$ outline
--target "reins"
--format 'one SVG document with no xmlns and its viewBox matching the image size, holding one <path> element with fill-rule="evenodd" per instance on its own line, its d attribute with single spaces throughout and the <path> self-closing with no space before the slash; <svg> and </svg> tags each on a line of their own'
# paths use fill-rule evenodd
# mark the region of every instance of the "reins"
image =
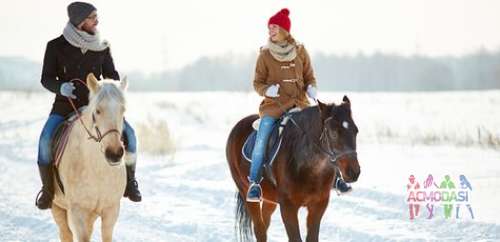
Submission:
<svg viewBox="0 0 500 242">
<path fill-rule="evenodd" d="M 332 163 L 332 165 L 338 169 L 338 165 L 337 162 L 340 158 L 345 156 L 348 155 L 356 153 L 355 151 L 342 152 L 340 153 L 335 152 L 335 150 L 330 147 L 330 141 L 328 138 L 326 139 L 328 148 L 328 150 L 326 149 L 320 144 L 309 136 L 309 134 L 296 122 L 292 116 L 293 115 L 289 115 L 289 119 L 294 125 L 296 127 L 310 140 L 311 140 L 313 144 L 318 147 L 320 151 L 324 153 L 329 157 L 330 163 Z M 271 99 L 276 102 L 281 110 L 285 113 L 288 113 L 283 106 L 279 100 L 275 98 Z M 328 118 L 323 124 L 323 128 L 322 133 L 320 137 L 322 137 L 326 130 L 325 125 L 325 123 L 331 119 L 332 118 Z M 316 98 L 315 100 L 314 98 L 315 102 L 317 102 Z"/>
</svg>

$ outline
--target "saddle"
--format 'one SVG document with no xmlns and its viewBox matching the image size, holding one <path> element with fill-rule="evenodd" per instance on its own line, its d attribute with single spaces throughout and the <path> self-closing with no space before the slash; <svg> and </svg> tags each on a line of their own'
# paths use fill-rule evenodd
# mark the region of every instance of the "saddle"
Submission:
<svg viewBox="0 0 500 242">
<path fill-rule="evenodd" d="M 51 162 L 53 165 L 53 169 L 56 180 L 56 182 L 64 195 L 64 188 L 58 171 L 58 167 L 61 159 L 64 153 L 67 142 L 68 144 L 69 135 L 77 119 L 76 113 L 73 113 L 68 116 L 69 118 L 65 119 L 62 123 L 57 126 L 53 135 L 51 138 Z"/>
<path fill-rule="evenodd" d="M 268 144 L 265 153 L 263 163 L 265 173 L 268 179 L 275 184 L 276 184 L 275 180 L 272 174 L 272 165 L 280 149 L 283 137 L 282 134 L 292 114 L 301 110 L 298 108 L 293 108 L 288 111 L 281 116 L 277 121 L 272 128 L 271 133 L 269 137 Z M 260 123 L 260 119 L 256 119 L 252 124 L 253 130 L 246 139 L 244 144 L 242 148 L 242 155 L 245 159 L 247 161 L 251 163 L 253 159 L 251 159 L 256 140 L 258 128 Z"/>
<path fill-rule="evenodd" d="M 74 115 L 62 122 L 56 129 L 51 139 L 51 151 L 52 156 L 51 159 L 53 165 L 57 168 L 64 152 L 66 145 L 68 141 L 70 131 L 71 131 L 76 119 L 76 115 L 75 117 Z"/>
</svg>

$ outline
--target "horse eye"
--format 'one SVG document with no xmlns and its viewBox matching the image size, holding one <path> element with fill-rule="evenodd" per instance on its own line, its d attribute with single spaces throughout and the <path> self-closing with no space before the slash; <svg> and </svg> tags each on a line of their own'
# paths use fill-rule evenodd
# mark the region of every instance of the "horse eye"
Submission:
<svg viewBox="0 0 500 242">
<path fill-rule="evenodd" d="M 102 113 L 101 112 L 98 108 L 96 111 L 97 116 L 98 115 Z"/>
</svg>

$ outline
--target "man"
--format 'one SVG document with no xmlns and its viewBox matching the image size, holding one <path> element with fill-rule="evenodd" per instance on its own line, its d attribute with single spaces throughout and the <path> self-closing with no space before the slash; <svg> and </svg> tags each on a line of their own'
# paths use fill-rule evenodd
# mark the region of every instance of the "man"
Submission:
<svg viewBox="0 0 500 242">
<path fill-rule="evenodd" d="M 68 98 L 72 98 L 77 108 L 87 105 L 89 91 L 86 86 L 79 82 L 72 82 L 73 79 L 79 79 L 85 82 L 88 73 L 94 73 L 95 76 L 119 80 L 119 74 L 115 69 L 108 42 L 101 39 L 97 30 L 98 20 L 96 9 L 92 4 L 81 2 L 73 2 L 67 8 L 69 20 L 61 36 L 48 42 L 43 63 L 41 82 L 44 87 L 56 95 L 51 112 L 40 136 L 38 158 L 38 165 L 43 186 L 36 199 L 36 204 L 39 209 L 46 209 L 51 207 L 54 194 L 54 183 L 51 164 L 52 157 L 51 150 L 51 140 L 55 130 L 73 110 Z M 136 139 L 133 128 L 124 120 L 124 128 L 123 133 L 126 143 L 127 184 L 124 196 L 135 202 L 142 200 L 135 177 L 136 149 Z"/>
</svg>

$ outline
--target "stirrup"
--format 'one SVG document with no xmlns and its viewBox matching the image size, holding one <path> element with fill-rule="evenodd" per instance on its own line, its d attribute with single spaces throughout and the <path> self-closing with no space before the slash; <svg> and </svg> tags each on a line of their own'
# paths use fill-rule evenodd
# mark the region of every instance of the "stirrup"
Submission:
<svg viewBox="0 0 500 242">
<path fill-rule="evenodd" d="M 35 206 L 39 207 L 39 201 L 38 203 L 40 196 L 41 198 L 42 193 L 45 192 L 49 194 L 52 198 L 51 202 L 50 200 L 49 203 L 48 209 L 49 208 L 50 208 L 52 204 L 53 197 L 53 194 L 50 192 L 42 188 L 38 193 L 35 199 Z"/>
<path fill-rule="evenodd" d="M 43 189 L 39 191 L 35 199 L 35 204 L 38 208 L 39 203 L 38 202 L 39 198 L 40 198 L 43 191 Z"/>
<path fill-rule="evenodd" d="M 337 178 L 336 182 L 335 183 L 335 190 L 338 196 L 345 195 L 351 192 L 352 192 L 352 188 L 349 184 L 344 181 L 344 183 L 347 187 L 348 185 L 348 190 L 344 192 L 341 192 L 339 188 L 338 189 L 338 185 L 339 181 L 344 180 L 341 178 Z"/>
<path fill-rule="evenodd" d="M 260 202 L 262 201 L 262 197 L 263 193 L 262 194 L 262 189 L 259 183 L 252 182 L 249 187 L 246 195 L 246 199 L 244 199 L 248 202 Z M 260 196 L 258 196 L 258 199 L 249 198 L 249 195 L 252 187 L 259 190 Z"/>
</svg>

